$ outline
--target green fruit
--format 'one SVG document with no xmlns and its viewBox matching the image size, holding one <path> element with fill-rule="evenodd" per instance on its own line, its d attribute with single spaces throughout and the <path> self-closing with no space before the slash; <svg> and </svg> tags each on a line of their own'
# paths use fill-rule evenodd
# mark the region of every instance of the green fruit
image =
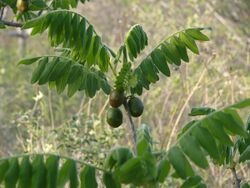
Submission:
<svg viewBox="0 0 250 188">
<path fill-rule="evenodd" d="M 110 108 L 107 113 L 107 121 L 110 126 L 114 128 L 118 127 L 122 124 L 123 118 L 123 116 L 121 110 L 118 108 Z"/>
<path fill-rule="evenodd" d="M 132 97 L 128 102 L 128 106 L 131 114 L 133 117 L 137 117 L 141 116 L 142 112 L 143 114 L 144 106 L 142 102 L 139 98 L 135 97 Z"/>
<path fill-rule="evenodd" d="M 115 90 L 114 90 L 110 93 L 109 100 L 109 102 L 112 107 L 116 108 L 120 106 L 122 103 L 123 105 L 124 97 L 125 99 L 124 92 L 119 91 Z"/>
<path fill-rule="evenodd" d="M 19 10 L 21 12 L 26 12 L 28 9 L 29 5 L 29 1 L 27 0 L 17 0 L 16 6 L 18 11 Z"/>
</svg>

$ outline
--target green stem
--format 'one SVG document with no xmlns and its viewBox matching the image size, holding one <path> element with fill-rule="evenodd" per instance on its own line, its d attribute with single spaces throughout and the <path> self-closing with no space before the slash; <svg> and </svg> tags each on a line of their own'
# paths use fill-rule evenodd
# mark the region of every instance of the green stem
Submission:
<svg viewBox="0 0 250 188">
<path fill-rule="evenodd" d="M 110 61 L 108 61 L 108 63 L 114 76 L 117 77 L 116 71 L 115 70 Z"/>
<path fill-rule="evenodd" d="M 234 108 L 236 104 L 231 104 L 233 105 L 230 105 L 219 110 L 217 110 L 209 114 L 205 117 L 196 122 L 184 133 L 178 138 L 177 142 L 180 140 L 186 135 L 190 134 L 191 131 L 202 121 L 208 118 L 209 118 L 220 111 L 223 111 L 230 108 Z M 246 99 L 243 101 L 247 101 L 249 100 L 250 102 L 250 98 Z"/>
</svg>

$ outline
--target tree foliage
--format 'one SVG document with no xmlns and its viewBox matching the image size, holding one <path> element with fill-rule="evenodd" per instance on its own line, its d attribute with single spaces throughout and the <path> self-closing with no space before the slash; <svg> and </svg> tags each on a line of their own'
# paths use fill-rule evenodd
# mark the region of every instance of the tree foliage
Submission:
<svg viewBox="0 0 250 188">
<path fill-rule="evenodd" d="M 131 184 L 135 186 L 158 187 L 167 177 L 173 171 L 173 177 L 183 179 L 182 187 L 206 187 L 201 177 L 196 172 L 194 166 L 204 169 L 207 169 L 209 165 L 208 161 L 213 161 L 216 165 L 233 164 L 234 157 L 230 151 L 236 150 L 234 152 L 240 154 L 236 162 L 243 162 L 250 159 L 249 145 L 250 138 L 250 134 L 246 127 L 248 123 L 242 124 L 242 120 L 238 114 L 237 109 L 250 106 L 250 98 L 239 103 L 232 105 L 220 110 L 216 110 L 203 118 L 196 121 L 183 132 L 179 136 L 177 142 L 166 152 L 162 151 L 160 158 L 154 151 L 153 146 L 153 140 L 149 126 L 142 123 L 137 132 L 137 136 L 136 151 L 134 152 L 125 147 L 117 147 L 111 150 L 106 159 L 104 169 L 99 168 L 67 157 L 48 154 L 32 154 L 1 159 L 0 172 L 0 180 L 7 187 L 14 187 L 17 185 L 21 187 L 28 187 L 34 185 L 42 187 L 64 187 L 68 182 L 71 187 L 97 187 L 97 171 L 102 172 L 102 182 L 108 188 L 119 188 L 123 184 Z M 242 139 L 234 143 L 230 137 L 232 136 L 241 138 Z M 242 150 L 239 143 L 243 141 L 245 142 L 245 149 Z M 78 169 L 77 164 L 83 166 Z"/>
</svg>

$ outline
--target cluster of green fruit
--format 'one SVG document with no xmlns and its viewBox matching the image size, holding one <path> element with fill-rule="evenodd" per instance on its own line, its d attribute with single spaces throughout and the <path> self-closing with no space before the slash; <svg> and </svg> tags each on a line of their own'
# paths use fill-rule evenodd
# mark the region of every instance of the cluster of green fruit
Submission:
<svg viewBox="0 0 250 188">
<path fill-rule="evenodd" d="M 116 128 L 120 126 L 122 124 L 123 120 L 123 115 L 120 109 L 118 108 L 123 104 L 124 104 L 127 111 L 134 117 L 138 117 L 142 115 L 144 108 L 144 106 L 141 100 L 138 98 L 134 96 L 126 97 L 123 91 L 113 90 L 110 94 L 109 99 L 109 103 L 111 107 L 108 109 L 107 114 L 107 121 L 110 126 L 114 128 Z"/>
</svg>

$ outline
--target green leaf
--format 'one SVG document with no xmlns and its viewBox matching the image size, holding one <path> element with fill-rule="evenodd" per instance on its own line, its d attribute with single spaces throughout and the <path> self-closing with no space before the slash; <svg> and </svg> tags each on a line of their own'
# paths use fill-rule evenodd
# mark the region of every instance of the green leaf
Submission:
<svg viewBox="0 0 250 188">
<path fill-rule="evenodd" d="M 233 119 L 240 125 L 244 127 L 244 123 L 241 117 L 237 111 L 237 109 L 231 108 L 228 108 L 224 109 L 224 112 L 230 115 L 230 117 L 231 115 Z"/>
<path fill-rule="evenodd" d="M 148 45 L 148 37 L 146 33 L 143 29 L 142 26 L 139 25 L 139 27 L 138 25 L 141 37 L 141 41 L 143 41 L 142 45 L 143 43 L 143 45 L 141 49 L 142 51 L 145 47 L 146 46 Z"/>
<path fill-rule="evenodd" d="M 137 46 L 135 40 L 129 35 L 126 39 L 126 46 L 128 50 L 128 51 L 135 59 L 137 56 Z"/>
<path fill-rule="evenodd" d="M 83 17 L 80 22 L 79 25 L 79 40 L 77 42 L 77 48 L 83 50 L 83 48 L 86 38 L 86 19 Z M 82 55 L 82 52 L 79 53 Z M 70 38 L 68 37 L 67 37 L 68 39 Z M 66 36 L 66 31 L 65 34 Z"/>
<path fill-rule="evenodd" d="M 116 177 L 114 177 L 112 173 L 104 172 L 103 177 L 103 182 L 106 187 L 107 188 L 121 188 L 121 185 Z"/>
<path fill-rule="evenodd" d="M 233 160 L 233 152 L 231 147 L 226 146 L 225 157 L 227 158 L 225 160 L 226 164 L 232 164 Z"/>
<path fill-rule="evenodd" d="M 178 37 L 174 36 L 172 38 L 171 36 L 170 43 L 170 44 L 175 45 L 177 50 L 179 54 L 181 59 L 186 62 L 189 62 L 189 58 L 187 52 L 186 46 L 185 45 Z"/>
<path fill-rule="evenodd" d="M 36 155 L 35 158 L 32 163 L 32 187 L 41 188 L 47 187 L 46 186 L 46 168 L 44 162 L 43 156 L 41 155 Z"/>
<path fill-rule="evenodd" d="M 144 155 L 142 157 L 142 165 L 144 166 L 143 171 L 144 171 L 143 178 L 137 178 L 135 182 L 134 180 L 134 184 L 137 185 L 145 184 L 145 182 L 147 182 L 154 181 L 157 177 L 157 167 L 156 160 L 153 154 L 151 153 L 144 153 Z"/>
<path fill-rule="evenodd" d="M 170 70 L 167 63 L 166 64 L 166 59 L 163 53 L 160 49 L 155 49 L 151 54 L 151 56 L 152 60 L 155 65 L 159 70 L 160 71 L 165 75 L 168 76 L 170 76 Z"/>
<path fill-rule="evenodd" d="M 207 187 L 204 183 L 200 183 L 196 186 L 194 187 L 196 188 L 207 188 Z"/>
<path fill-rule="evenodd" d="M 12 158 L 14 159 L 11 159 L 9 163 L 9 167 L 5 175 L 4 182 L 5 180 L 5 187 L 8 188 L 15 188 L 18 180 L 19 174 L 19 168 L 18 159 L 16 158 Z"/>
<path fill-rule="evenodd" d="M 212 158 L 218 161 L 220 159 L 218 147 L 217 147 L 215 139 L 213 137 L 207 129 L 199 125 L 197 125 L 192 131 L 193 134 L 198 141 L 201 146 L 205 149 Z"/>
<path fill-rule="evenodd" d="M 7 160 L 1 160 L 0 163 L 0 184 L 4 179 L 5 175 L 8 170 L 9 166 L 9 161 Z"/>
<path fill-rule="evenodd" d="M 241 187 L 242 188 L 250 188 L 250 185 L 246 182 L 242 184 Z"/>
<path fill-rule="evenodd" d="M 71 68 L 69 75 L 68 84 L 68 96 L 70 97 L 74 95 L 76 91 L 80 88 L 83 78 L 83 72 L 84 74 L 83 67 L 83 66 L 77 63 L 78 64 L 74 64 Z"/>
<path fill-rule="evenodd" d="M 94 41 L 92 49 L 92 55 L 94 58 L 97 54 L 98 53 L 101 42 L 101 40 L 100 36 L 96 35 L 94 39 Z"/>
<path fill-rule="evenodd" d="M 198 166 L 204 169 L 208 168 L 208 163 L 205 156 L 204 156 L 203 152 L 200 147 L 197 141 L 191 136 L 187 134 L 186 135 L 182 137 L 179 141 L 181 147 L 185 154 Z"/>
<path fill-rule="evenodd" d="M 86 31 L 86 41 L 83 48 L 83 56 L 86 57 L 87 57 L 88 53 L 89 53 L 92 41 L 93 33 L 94 35 L 94 30 L 92 25 L 89 25 Z"/>
<path fill-rule="evenodd" d="M 48 82 L 52 72 L 55 66 L 59 60 L 59 58 L 54 58 L 48 63 L 46 63 L 44 70 L 41 75 L 38 82 L 39 85 L 42 85 Z"/>
<path fill-rule="evenodd" d="M 52 155 L 48 157 L 46 161 L 47 178 L 47 188 L 52 188 L 56 187 L 57 183 L 58 174 L 59 158 L 58 156 L 54 156 Z"/>
<path fill-rule="evenodd" d="M 72 18 L 72 14 L 68 13 L 65 13 L 64 23 L 63 27 L 64 33 L 64 38 L 65 40 L 63 42 L 64 46 L 69 46 L 70 44 L 71 37 L 72 31 L 73 30 L 71 26 Z M 79 30 L 79 34 L 83 32 L 82 31 L 83 28 L 81 28 L 82 26 L 81 24 L 81 26 Z M 80 40 L 78 41 L 76 42 L 84 42 Z M 84 30 L 85 32 L 85 27 L 84 25 Z M 83 43 L 80 44 L 83 45 Z"/>
<path fill-rule="evenodd" d="M 76 8 L 77 6 L 78 1 L 76 0 L 68 0 L 71 2 L 71 6 L 72 8 Z"/>
<path fill-rule="evenodd" d="M 194 177 L 189 177 L 181 186 L 180 188 L 188 188 L 193 187 L 200 183 L 202 179 L 201 178 L 200 176 L 192 176 Z"/>
<path fill-rule="evenodd" d="M 245 108 L 250 106 L 250 98 L 243 100 L 231 106 L 233 108 L 242 109 L 240 108 Z"/>
<path fill-rule="evenodd" d="M 73 62 L 67 61 L 61 58 L 62 59 L 58 60 L 56 64 L 53 68 L 50 75 L 49 80 L 50 81 L 55 81 L 63 76 L 65 72 L 69 69 L 70 69 L 70 67 L 72 63 Z"/>
<path fill-rule="evenodd" d="M 166 159 L 164 159 L 160 161 L 157 167 L 157 181 L 160 181 L 158 182 L 163 183 L 168 175 L 171 167 L 169 161 Z"/>
<path fill-rule="evenodd" d="M 190 176 L 193 176 L 194 174 L 193 170 L 190 164 L 182 152 L 179 147 L 175 146 L 174 146 L 169 150 L 168 155 L 168 157 L 170 162 L 173 166 L 176 171 L 177 174 L 183 179 L 185 179 Z"/>
<path fill-rule="evenodd" d="M 19 182 L 19 187 L 22 188 L 29 188 L 31 187 L 32 173 L 32 166 L 31 164 L 28 156 L 24 156 L 20 165 Z"/>
<path fill-rule="evenodd" d="M 86 92 L 87 96 L 91 97 L 91 98 L 95 96 L 97 90 L 97 86 L 98 82 L 97 79 L 93 73 L 88 73 L 86 81 Z"/>
<path fill-rule="evenodd" d="M 48 33 L 48 37 L 50 40 L 51 47 L 52 46 L 58 46 L 60 43 L 60 36 L 62 39 L 61 35 L 63 31 L 62 29 L 63 25 L 63 21 L 64 21 L 65 14 L 64 14 L 61 12 L 57 12 L 53 14 L 53 18 L 50 22 Z"/>
<path fill-rule="evenodd" d="M 44 1 L 40 0 L 35 0 L 31 1 L 31 2 L 29 6 L 29 10 L 36 11 L 41 10 L 47 8 L 47 5 Z"/>
<path fill-rule="evenodd" d="M 48 57 L 45 57 L 40 59 L 39 63 L 35 69 L 32 74 L 31 81 L 32 84 L 36 83 L 40 78 L 42 74 L 45 69 L 45 67 L 48 62 Z"/>
<path fill-rule="evenodd" d="M 68 84 L 74 83 L 78 78 L 82 76 L 83 72 L 83 66 L 81 64 L 77 63 L 76 63 L 72 65 L 70 71 L 68 80 Z"/>
<path fill-rule="evenodd" d="M 104 163 L 105 168 L 109 169 L 113 169 L 115 167 L 121 166 L 123 164 L 128 160 L 132 158 L 133 157 L 133 153 L 132 152 L 129 148 L 125 147 L 117 147 L 113 149 L 112 149 L 108 155 L 105 161 L 105 165 Z"/>
<path fill-rule="evenodd" d="M 19 62 L 18 64 L 20 64 L 29 65 L 34 63 L 42 57 L 36 57 L 34 58 L 24 59 Z"/>
<path fill-rule="evenodd" d="M 181 131 L 178 135 L 177 138 L 179 138 L 188 130 L 196 123 L 199 121 L 197 120 L 193 120 L 189 122 L 184 125 Z"/>
<path fill-rule="evenodd" d="M 159 80 L 159 78 L 157 74 L 157 70 L 155 66 L 153 64 L 151 59 L 149 58 L 148 58 L 144 60 L 140 65 L 141 70 L 143 74 L 143 75 L 149 82 L 154 83 Z"/>
<path fill-rule="evenodd" d="M 34 35 L 38 33 L 42 33 L 49 27 L 50 23 L 50 22 L 52 19 L 52 15 L 50 14 L 46 14 L 40 17 L 44 17 L 43 18 L 39 24 L 36 24 L 34 25 L 32 30 L 31 35 Z M 38 18 L 40 18 L 39 16 Z"/>
<path fill-rule="evenodd" d="M 151 152 L 151 150 L 149 142 L 145 139 L 140 139 L 142 140 L 137 141 L 136 149 L 137 149 L 138 156 L 142 156 L 145 152 Z"/>
<path fill-rule="evenodd" d="M 137 141 L 136 146 L 137 154 L 138 156 L 142 156 L 146 153 L 151 153 L 152 141 L 152 139 L 150 133 L 149 128 L 146 124 L 142 124 L 138 130 L 137 133 Z"/>
<path fill-rule="evenodd" d="M 100 85 L 102 89 L 105 94 L 109 95 L 111 91 L 111 88 L 107 81 L 105 79 L 101 79 L 100 81 Z"/>
<path fill-rule="evenodd" d="M 199 54 L 199 51 L 197 46 L 193 38 L 184 32 L 180 32 L 179 35 L 180 39 L 187 47 L 188 48 L 194 53 L 197 54 Z"/>
<path fill-rule="evenodd" d="M 250 131 L 250 115 L 249 113 L 248 118 L 246 124 L 246 130 L 249 131 Z"/>
<path fill-rule="evenodd" d="M 202 125 L 204 125 L 209 130 L 211 134 L 215 136 L 220 142 L 228 146 L 233 146 L 233 143 L 230 138 L 226 133 L 222 125 L 221 124 L 221 123 L 214 119 L 210 118 L 207 118 L 202 121 Z"/>
<path fill-rule="evenodd" d="M 64 72 L 64 74 L 60 77 L 62 78 L 57 79 L 56 82 L 56 87 L 57 91 L 59 94 L 63 92 L 67 84 L 71 68 L 67 69 L 66 68 L 66 72 Z"/>
<path fill-rule="evenodd" d="M 139 33 L 137 32 L 135 28 L 129 32 L 129 37 L 130 37 L 134 40 L 136 49 L 136 52 L 137 54 L 140 53 L 141 47 L 143 45 L 139 44 L 141 43 Z"/>
<path fill-rule="evenodd" d="M 22 29 L 27 29 L 31 28 L 38 27 L 41 25 L 42 25 L 42 24 L 46 18 L 46 15 L 42 15 L 44 16 L 40 16 L 34 19 L 28 21 L 24 23 L 24 26 L 23 24 Z"/>
<path fill-rule="evenodd" d="M 136 39 L 137 44 L 139 47 L 139 52 L 145 48 L 145 44 L 146 42 L 144 38 L 144 32 L 141 26 L 139 25 L 135 25 L 135 26 L 131 34 L 135 35 L 134 36 L 135 41 Z"/>
<path fill-rule="evenodd" d="M 72 30 L 71 35 L 70 46 L 77 46 L 79 38 L 79 32 L 80 16 L 77 14 L 73 14 L 73 16 L 71 20 L 71 32 Z"/>
<path fill-rule="evenodd" d="M 203 41 L 209 41 L 209 38 L 200 31 L 202 29 L 198 28 L 190 28 L 192 29 L 187 29 L 185 32 L 193 38 L 193 39 Z"/>
<path fill-rule="evenodd" d="M 125 42 L 126 47 L 128 50 L 130 58 L 133 62 L 133 58 L 135 58 L 137 57 L 137 53 L 138 55 L 142 49 L 143 50 L 148 43 L 148 39 L 146 34 L 143 29 L 140 25 L 136 24 L 137 25 L 132 26 L 126 35 Z"/>
<path fill-rule="evenodd" d="M 194 107 L 191 109 L 191 113 L 190 111 L 189 116 L 196 116 L 203 115 L 207 115 L 215 111 L 215 109 L 207 107 Z"/>
<path fill-rule="evenodd" d="M 81 186 L 81 188 L 97 188 L 98 186 L 96 179 L 96 169 L 90 166 L 85 166 L 85 167 L 80 174 Z"/>
<path fill-rule="evenodd" d="M 247 137 L 247 132 L 244 130 L 243 125 L 239 124 L 239 122 L 235 120 L 232 116 L 232 115 L 225 113 L 221 112 L 217 112 L 213 117 L 215 119 L 223 125 L 225 129 L 226 129 L 235 134 L 245 137 Z"/>
<path fill-rule="evenodd" d="M 78 179 L 78 175 L 77 168 L 75 160 L 74 163 L 72 165 L 69 176 L 70 183 L 69 187 L 72 188 L 78 188 L 79 183 Z"/>
<path fill-rule="evenodd" d="M 180 56 L 176 47 L 176 46 L 171 44 L 167 42 L 165 42 L 161 45 L 161 49 L 164 53 L 169 63 L 172 63 L 172 61 L 175 65 L 180 66 L 181 62 Z"/>
<path fill-rule="evenodd" d="M 92 41 L 90 47 L 89 52 L 87 56 L 87 63 L 88 67 L 90 67 L 96 63 L 96 57 L 97 53 L 99 50 L 99 48 L 101 41 L 100 37 L 96 35 L 94 35 L 92 39 Z"/>
<path fill-rule="evenodd" d="M 105 46 L 102 46 L 99 51 L 98 61 L 98 65 L 100 69 L 104 72 L 107 72 L 108 71 L 108 67 L 110 62 L 110 58 L 108 54 L 107 49 L 106 50 Z"/>
<path fill-rule="evenodd" d="M 125 184 L 133 183 L 134 181 L 138 181 L 145 177 L 144 176 L 145 170 L 143 166 L 142 159 L 139 157 L 134 157 L 125 162 L 118 170 L 117 174 L 119 178 L 120 182 L 121 182 Z"/>
<path fill-rule="evenodd" d="M 82 83 L 83 76 L 80 77 L 74 82 L 70 84 L 68 84 L 68 90 L 67 95 L 68 97 L 72 97 L 79 89 Z"/>
<path fill-rule="evenodd" d="M 68 180 L 70 181 L 70 187 L 72 188 L 77 187 L 78 183 L 76 172 L 76 162 L 72 160 L 66 160 L 66 161 L 61 168 L 59 172 L 58 179 L 57 183 L 58 187 L 64 187 Z"/>
<path fill-rule="evenodd" d="M 240 162 L 245 162 L 246 160 L 250 160 L 250 145 L 249 145 L 240 156 L 239 161 Z"/>
<path fill-rule="evenodd" d="M 245 140 L 241 138 L 242 139 L 237 140 L 236 145 L 237 143 L 238 150 L 240 154 L 242 154 L 246 148 L 247 148 L 249 144 L 245 142 Z M 250 136 L 249 137 L 250 139 Z"/>
<path fill-rule="evenodd" d="M 53 25 L 55 31 L 54 36 L 54 45 L 57 46 L 63 43 L 65 39 L 65 34 L 63 29 L 64 27 L 64 20 L 67 15 L 68 14 L 63 13 L 60 15 L 59 13 L 58 17 L 60 17 L 60 22 L 58 19 L 57 22 L 55 25 Z M 77 25 L 75 25 L 71 26 L 75 29 L 78 29 Z M 77 41 L 77 38 L 78 40 L 76 33 L 75 36 L 74 40 Z M 79 17 L 80 16 L 76 17 L 79 18 Z M 51 25 L 50 27 L 52 27 Z"/>
</svg>

